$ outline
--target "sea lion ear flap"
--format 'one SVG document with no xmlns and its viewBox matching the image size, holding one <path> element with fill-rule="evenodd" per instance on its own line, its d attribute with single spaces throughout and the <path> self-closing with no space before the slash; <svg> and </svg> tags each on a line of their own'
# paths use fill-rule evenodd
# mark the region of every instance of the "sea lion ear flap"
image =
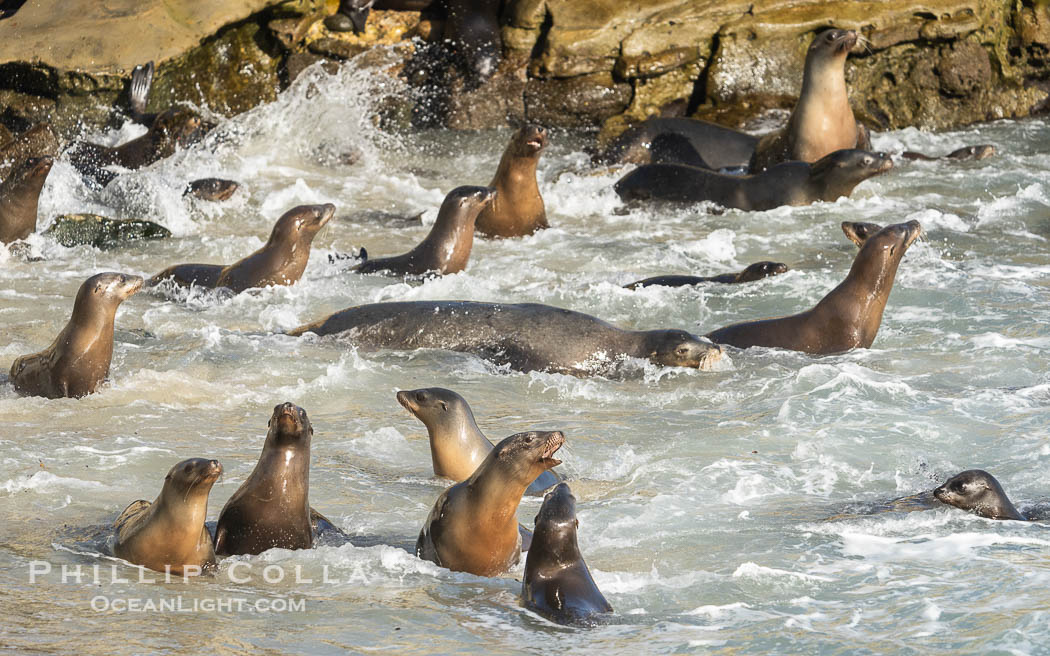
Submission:
<svg viewBox="0 0 1050 656">
<path fill-rule="evenodd" d="M 444 401 L 440 401 L 440 404 L 443 410 L 447 412 L 449 408 L 448 409 L 448 404 Z"/>
</svg>

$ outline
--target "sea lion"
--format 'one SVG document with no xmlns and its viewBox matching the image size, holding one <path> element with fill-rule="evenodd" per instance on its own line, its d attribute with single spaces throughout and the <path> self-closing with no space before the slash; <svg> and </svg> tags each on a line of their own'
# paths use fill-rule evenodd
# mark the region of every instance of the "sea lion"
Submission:
<svg viewBox="0 0 1050 656">
<path fill-rule="evenodd" d="M 236 293 L 255 287 L 290 285 L 298 281 L 304 272 L 308 262 L 313 239 L 334 215 L 335 207 L 331 204 L 298 206 L 288 211 L 277 220 L 265 245 L 250 255 L 229 266 L 209 264 L 181 264 L 170 267 L 152 277 L 148 284 L 153 286 L 169 280 L 180 286 L 195 285 L 208 288 L 226 287 Z"/>
<path fill-rule="evenodd" d="M 427 518 L 416 543 L 416 556 L 452 570 L 468 572 L 480 576 L 496 576 L 505 572 L 519 561 L 521 542 L 516 512 L 525 488 L 541 473 L 561 463 L 552 457 L 565 441 L 563 433 L 555 431 L 518 433 L 502 440 L 488 455 L 469 478 L 448 488 L 439 496 Z"/>
<path fill-rule="evenodd" d="M 714 276 L 704 277 L 681 275 L 665 275 L 648 278 L 626 285 L 626 289 L 637 289 L 650 286 L 669 286 L 674 287 L 712 282 L 726 284 L 735 284 L 754 281 L 770 276 L 777 275 L 787 272 L 788 268 L 787 264 L 766 261 L 751 264 L 742 271 Z"/>
<path fill-rule="evenodd" d="M 982 517 L 999 520 L 1028 520 L 1013 505 L 997 480 L 986 471 L 973 469 L 961 472 L 947 480 L 944 484 L 934 490 L 933 495 L 941 502 L 973 513 Z"/>
<path fill-rule="evenodd" d="M 55 160 L 49 156 L 26 159 L 0 184 L 0 243 L 8 244 L 27 237 L 36 230 L 39 195 Z"/>
<path fill-rule="evenodd" d="M 159 571 L 169 570 L 176 575 L 199 573 L 216 568 L 216 562 L 211 535 L 205 526 L 208 498 L 213 485 L 223 471 L 219 461 L 200 458 L 184 460 L 172 467 L 165 478 L 162 491 L 155 501 L 138 500 L 129 505 L 115 521 L 116 540 L 112 550 L 115 555 L 131 563 Z"/>
<path fill-rule="evenodd" d="M 851 30 L 827 29 L 817 34 L 810 45 L 806 57 L 801 93 L 785 128 L 760 138 L 749 164 L 750 173 L 759 173 L 781 162 L 795 160 L 813 163 L 834 151 L 845 149 L 871 149 L 867 130 L 857 124 L 849 102 L 844 72 L 847 55 L 857 41 L 857 33 Z"/>
<path fill-rule="evenodd" d="M 580 552 L 577 539 L 578 520 L 576 516 L 575 499 L 567 483 L 561 483 L 547 494 L 535 519 L 535 527 L 532 544 L 527 556 L 522 584 L 521 598 L 526 607 L 556 622 L 563 624 L 593 624 L 597 615 L 613 612 L 613 608 L 598 589 Z"/>
<path fill-rule="evenodd" d="M 860 249 L 845 280 L 823 298 L 814 308 L 799 314 L 778 318 L 739 323 L 710 332 L 706 336 L 714 342 L 744 348 L 759 346 L 789 349 L 814 354 L 840 353 L 855 348 L 869 348 L 875 339 L 901 258 L 921 232 L 921 225 L 915 220 L 888 226 L 869 238 Z"/>
<path fill-rule="evenodd" d="M 846 237 L 856 244 L 859 247 L 863 246 L 864 242 L 871 236 L 882 230 L 883 226 L 874 223 L 864 222 L 853 222 L 845 221 L 841 223 L 841 227 Z"/>
<path fill-rule="evenodd" d="M 497 195 L 496 190 L 484 187 L 461 186 L 451 191 L 444 199 L 435 222 L 425 239 L 409 252 L 398 256 L 366 260 L 351 270 L 360 273 L 391 273 L 397 275 L 421 276 L 428 274 L 445 275 L 462 271 L 466 267 L 472 247 L 475 222 L 479 214 Z"/>
<path fill-rule="evenodd" d="M 496 173 L 489 186 L 497 190 L 496 198 L 482 210 L 476 221 L 476 230 L 483 235 L 497 237 L 517 237 L 527 235 L 548 226 L 543 199 L 538 188 L 536 171 L 539 158 L 547 142 L 547 130 L 535 125 L 525 125 L 515 132 L 502 156 Z"/>
<path fill-rule="evenodd" d="M 722 356 L 719 349 L 682 330 L 656 330 L 640 331 L 620 329 L 590 315 L 540 304 L 511 304 L 462 301 L 416 301 L 367 304 L 346 309 L 289 332 L 294 337 L 310 332 L 320 336 L 341 334 L 343 338 L 365 347 L 407 350 L 427 348 L 466 352 L 524 372 L 537 370 L 585 376 L 614 372 L 623 357 L 643 358 L 662 366 L 677 366 L 707 369 Z"/>
<path fill-rule="evenodd" d="M 0 144 L 0 179 L 6 178 L 14 167 L 27 159 L 48 156 L 54 157 L 58 155 L 61 149 L 57 136 L 49 123 L 43 122 L 33 126 L 20 135 Z"/>
<path fill-rule="evenodd" d="M 889 171 L 893 166 L 891 158 L 885 153 L 856 150 L 838 150 L 811 164 L 799 161 L 783 162 L 759 174 L 739 176 L 724 174 L 697 167 L 673 164 L 655 164 L 643 165 L 627 174 L 614 185 L 616 191 L 623 200 L 655 200 L 677 202 L 713 202 L 724 207 L 752 211 L 762 211 L 785 205 L 804 205 L 820 201 L 832 202 L 841 197 L 848 197 L 857 185 L 869 178 Z"/>
<path fill-rule="evenodd" d="M 399 403 L 425 424 L 428 432 L 434 471 L 436 475 L 459 482 L 470 477 L 492 449 L 493 445 L 478 427 L 470 407 L 466 400 L 454 391 L 436 387 L 396 392 L 396 397 Z M 526 494 L 538 496 L 562 479 L 553 471 L 545 471 L 529 484 Z"/>
<path fill-rule="evenodd" d="M 108 374 L 112 357 L 115 314 L 119 305 L 139 290 L 143 282 L 142 277 L 109 272 L 97 274 L 87 279 L 79 288 L 70 319 L 51 345 L 43 351 L 18 357 L 11 367 L 10 378 L 16 390 L 23 395 L 53 398 L 68 397 L 81 397 L 96 391 Z"/>
<path fill-rule="evenodd" d="M 305 410 L 291 403 L 276 405 L 268 425 L 269 429 L 260 457 L 253 471 L 226 503 L 219 515 L 215 537 L 215 553 L 219 555 L 258 554 L 271 548 L 302 549 L 312 548 L 315 536 L 311 521 L 311 510 L 308 497 L 311 437 L 314 431 Z"/>
<path fill-rule="evenodd" d="M 183 195 L 191 195 L 203 200 L 218 202 L 227 200 L 236 192 L 240 185 L 236 181 L 217 178 L 205 178 L 190 182 L 185 190 Z"/>
<path fill-rule="evenodd" d="M 695 119 L 676 117 L 658 117 L 649 119 L 638 125 L 631 127 L 611 142 L 602 153 L 594 158 L 597 164 L 634 163 L 645 164 L 655 161 L 651 150 L 653 141 L 663 134 L 677 135 L 686 140 L 695 154 L 706 166 L 715 169 L 747 167 L 759 138 L 740 131 L 712 123 Z M 666 139 L 658 149 L 665 148 L 679 142 Z M 696 161 L 682 161 L 677 163 L 690 164 Z"/>
<path fill-rule="evenodd" d="M 154 62 L 150 61 L 143 65 L 136 65 L 132 72 L 128 90 L 128 101 L 131 118 L 136 122 L 148 126 L 152 125 L 156 120 L 158 113 L 148 114 L 146 108 L 154 74 Z"/>
<path fill-rule="evenodd" d="M 945 159 L 949 159 L 958 161 L 973 160 L 981 160 L 995 155 L 997 151 L 994 145 L 987 144 L 981 144 L 957 149 L 944 156 L 939 157 L 935 156 L 931 156 L 921 153 L 913 151 L 905 151 L 900 154 L 903 159 L 929 161 Z"/>
<path fill-rule="evenodd" d="M 132 170 L 147 166 L 174 153 L 178 147 L 187 147 L 199 139 L 201 135 L 202 119 L 190 109 L 172 108 L 158 115 L 146 134 L 115 147 L 109 147 L 86 142 L 77 142 L 70 149 L 70 163 L 82 174 L 104 185 L 108 184 L 116 174 L 102 167 L 116 165 Z"/>
</svg>

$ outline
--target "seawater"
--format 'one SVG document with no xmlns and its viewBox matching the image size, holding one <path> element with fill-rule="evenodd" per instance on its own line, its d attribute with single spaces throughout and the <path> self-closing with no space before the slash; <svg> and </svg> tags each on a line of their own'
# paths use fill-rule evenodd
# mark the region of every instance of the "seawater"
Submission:
<svg viewBox="0 0 1050 656">
<path fill-rule="evenodd" d="M 305 277 L 295 286 L 255 290 L 228 300 L 140 293 L 120 307 L 110 381 L 101 392 L 79 400 L 19 398 L 5 379 L 0 390 L 0 643 L 20 652 L 399 653 L 740 653 L 1039 652 L 1050 638 L 1050 531 L 1045 523 L 993 522 L 945 507 L 921 512 L 866 512 L 889 500 L 927 490 L 964 468 L 990 469 L 1023 512 L 1046 504 L 1050 391 L 1050 126 L 1045 120 L 999 121 L 939 134 L 910 129 L 875 135 L 876 148 L 946 153 L 965 144 L 993 143 L 1000 154 L 980 162 L 905 162 L 838 202 L 752 213 L 697 207 L 623 209 L 611 187 L 624 170 L 594 170 L 585 151 L 594 135 L 554 130 L 538 170 L 552 228 L 519 240 L 476 240 L 467 271 L 421 284 L 346 273 L 327 256 L 364 246 L 375 256 L 405 252 L 426 234 L 444 194 L 457 185 L 488 183 L 511 131 L 395 133 L 376 127 L 380 103 L 409 93 L 378 64 L 356 61 L 331 76 L 312 68 L 275 102 L 223 122 L 203 143 L 94 192 L 60 159 L 41 195 L 41 228 L 60 214 L 85 211 L 160 221 L 175 237 L 111 251 L 62 247 L 37 234 L 29 240 L 45 261 L 29 263 L 0 251 L 1 366 L 48 345 L 67 320 L 80 282 L 104 269 L 149 275 L 177 262 L 232 262 L 262 245 L 277 216 L 296 204 L 333 202 L 337 216 L 316 241 Z M 630 328 L 674 327 L 701 333 L 732 322 L 797 312 L 810 307 L 845 277 L 856 251 L 839 230 L 841 220 L 897 222 L 918 219 L 928 234 L 903 259 L 874 348 L 824 358 L 768 349 L 734 351 L 713 373 L 647 367 L 625 380 L 508 372 L 469 355 L 440 352 L 365 352 L 342 343 L 284 337 L 279 332 L 355 304 L 392 300 L 449 299 L 545 303 L 584 311 Z M 496 579 L 449 572 L 407 552 L 445 482 L 433 478 L 425 429 L 394 398 L 395 390 L 444 386 L 464 395 L 493 441 L 525 429 L 561 429 L 567 437 L 562 467 L 578 500 L 580 546 L 600 589 L 617 611 L 608 624 L 588 629 L 557 627 L 517 603 L 523 565 Z M 210 520 L 254 467 L 273 405 L 288 400 L 306 408 L 314 424 L 310 503 L 367 546 L 333 545 L 224 560 L 217 577 L 141 583 L 137 569 L 102 555 L 93 540 L 135 498 L 154 499 L 173 463 L 189 457 L 218 458 L 227 471 L 211 493 Z M 626 290 L 622 284 L 661 273 L 718 274 L 761 260 L 785 261 L 791 272 L 751 284 Z M 187 181 L 207 176 L 232 177 L 244 185 L 229 203 L 213 204 L 182 196 Z M 116 143 L 142 131 L 131 125 L 86 137 Z M 525 498 L 518 517 L 530 526 L 541 500 Z M 62 579 L 61 566 L 83 568 L 83 580 Z M 42 561 L 54 569 L 30 582 L 31 565 Z"/>
</svg>

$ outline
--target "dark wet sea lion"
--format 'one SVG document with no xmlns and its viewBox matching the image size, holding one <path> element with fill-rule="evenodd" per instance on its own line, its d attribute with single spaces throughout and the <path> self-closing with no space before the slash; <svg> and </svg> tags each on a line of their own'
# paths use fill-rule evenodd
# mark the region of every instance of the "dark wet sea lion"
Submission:
<svg viewBox="0 0 1050 656">
<path fill-rule="evenodd" d="M 869 348 L 876 337 L 901 258 L 922 230 L 917 220 L 888 226 L 868 239 L 860 249 L 845 280 L 823 298 L 814 308 L 796 315 L 736 324 L 713 331 L 706 336 L 714 342 L 744 348 L 755 346 L 773 347 L 819 354 L 839 353 L 855 348 Z"/>
<path fill-rule="evenodd" d="M 552 456 L 566 440 L 560 431 L 519 433 L 503 440 L 492 450 L 470 478 L 447 489 L 439 496 L 427 518 L 416 544 L 416 556 L 452 570 L 468 572 L 480 576 L 498 576 L 516 564 L 520 558 L 521 542 L 516 511 L 526 488 L 538 475 L 561 462 Z"/>
<path fill-rule="evenodd" d="M 227 200 L 236 192 L 240 185 L 236 181 L 217 178 L 205 178 L 190 182 L 185 190 L 184 195 L 192 195 L 200 199 L 209 201 L 218 202 Z"/>
<path fill-rule="evenodd" d="M 195 458 L 180 462 L 171 468 L 165 479 L 161 493 L 153 502 L 138 500 L 129 505 L 115 521 L 116 539 L 113 549 L 115 555 L 133 564 L 164 572 L 167 567 L 173 574 L 184 575 L 215 569 L 216 562 L 211 535 L 205 526 L 209 493 L 223 469 L 217 460 Z"/>
<path fill-rule="evenodd" d="M 903 159 L 929 161 L 947 159 L 960 161 L 971 160 L 980 160 L 994 156 L 997 151 L 994 145 L 986 144 L 981 144 L 957 149 L 942 157 L 931 156 L 921 153 L 913 151 L 905 151 L 900 154 Z"/>
<path fill-rule="evenodd" d="M 544 204 L 537 182 L 537 166 L 539 158 L 547 142 L 547 130 L 535 125 L 526 125 L 517 130 L 507 146 L 500 160 L 497 171 L 489 186 L 496 189 L 497 194 L 494 200 L 482 210 L 476 221 L 476 230 L 483 235 L 498 237 L 516 237 L 531 234 L 537 230 L 548 227 Z"/>
<path fill-rule="evenodd" d="M 374 273 L 379 272 L 400 275 L 421 276 L 427 274 L 445 275 L 462 271 L 466 267 L 472 247 L 475 222 L 479 214 L 498 194 L 493 188 L 464 186 L 452 190 L 444 199 L 435 222 L 425 239 L 408 253 L 392 257 L 369 259 L 352 269 L 359 273 Z"/>
<path fill-rule="evenodd" d="M 86 280 L 79 288 L 70 320 L 48 348 L 38 353 L 21 356 L 14 361 L 10 371 L 10 378 L 16 390 L 23 395 L 53 398 L 68 397 L 80 397 L 95 392 L 108 375 L 113 351 L 114 318 L 118 307 L 121 303 L 139 290 L 143 282 L 141 277 L 116 273 L 100 273 Z"/>
<path fill-rule="evenodd" d="M 626 289 L 637 289 L 650 286 L 669 286 L 673 287 L 706 283 L 736 284 L 758 280 L 770 276 L 777 275 L 787 272 L 789 267 L 785 264 L 767 261 L 753 263 L 740 272 L 707 277 L 702 277 L 683 275 L 665 275 L 648 278 L 626 285 Z"/>
<path fill-rule="evenodd" d="M 674 164 L 644 164 L 616 182 L 615 189 L 623 200 L 655 200 L 675 202 L 713 202 L 724 207 L 752 211 L 762 211 L 785 205 L 803 205 L 821 201 L 832 202 L 851 193 L 856 186 L 868 178 L 884 173 L 892 168 L 892 161 L 887 154 L 860 150 L 838 150 L 812 164 L 796 161 L 781 163 L 762 173 L 742 176 L 728 175 L 697 167 Z"/>
<path fill-rule="evenodd" d="M 6 178 L 14 167 L 27 159 L 34 158 L 41 158 L 47 156 L 54 157 L 58 155 L 61 149 L 57 136 L 49 123 L 43 122 L 35 125 L 20 135 L 0 144 L 0 179 Z"/>
<path fill-rule="evenodd" d="M 365 347 L 409 350 L 428 348 L 467 352 L 520 371 L 548 371 L 583 376 L 612 371 L 623 357 L 643 358 L 661 366 L 678 366 L 707 369 L 721 357 L 721 350 L 682 330 L 660 330 L 638 331 L 620 329 L 590 315 L 540 304 L 509 304 L 462 301 L 416 301 L 368 304 L 349 308 L 291 331 L 289 335 L 298 336 L 311 332 L 321 336 L 341 334 L 342 338 Z"/>
<path fill-rule="evenodd" d="M 556 622 L 564 624 L 592 624 L 600 614 L 612 613 L 613 609 L 597 587 L 579 550 L 577 538 L 578 521 L 576 515 L 575 497 L 566 483 L 561 483 L 547 494 L 536 518 L 532 544 L 527 556 L 522 583 L 521 597 L 525 606 Z"/>
<path fill-rule="evenodd" d="M 107 184 L 116 175 L 112 172 L 104 170 L 104 166 L 115 165 L 132 170 L 147 166 L 174 153 L 178 147 L 186 147 L 198 140 L 201 134 L 202 119 L 190 109 L 174 108 L 159 114 L 146 134 L 115 147 L 110 147 L 79 141 L 70 148 L 70 161 L 79 172 L 96 180 L 102 184 Z"/>
<path fill-rule="evenodd" d="M 845 221 L 840 224 L 845 236 L 859 247 L 863 246 L 864 242 L 871 236 L 882 230 L 883 226 L 874 223 L 864 222 L 853 222 Z"/>
<path fill-rule="evenodd" d="M 981 470 L 967 470 L 955 475 L 939 487 L 934 490 L 933 494 L 941 502 L 973 513 L 982 517 L 999 520 L 1028 520 L 1013 505 L 997 480 L 988 472 Z"/>
<path fill-rule="evenodd" d="M 604 152 L 595 158 L 597 163 L 635 163 L 644 164 L 652 161 L 651 145 L 654 139 L 663 134 L 678 135 L 686 139 L 692 150 L 706 165 L 713 169 L 747 167 L 759 138 L 740 131 L 696 119 L 672 117 L 649 118 L 639 125 L 631 127 L 614 140 Z M 678 162 L 687 164 L 691 162 Z"/>
<path fill-rule="evenodd" d="M 27 237 L 36 230 L 39 195 L 53 164 L 53 157 L 47 156 L 25 160 L 11 172 L 9 176 L 0 184 L 0 243 L 7 244 Z"/>
<path fill-rule="evenodd" d="M 293 284 L 300 279 L 308 263 L 313 239 L 334 215 L 335 207 L 331 204 L 298 206 L 288 211 L 278 219 L 265 245 L 250 255 L 229 266 L 209 264 L 183 264 L 170 267 L 152 277 L 148 284 L 153 286 L 169 280 L 180 286 L 194 285 L 209 288 L 226 287 L 237 294 L 249 288 Z"/>
<path fill-rule="evenodd" d="M 436 475 L 458 482 L 468 479 L 494 447 L 477 426 L 469 404 L 462 396 L 451 390 L 436 387 L 396 392 L 396 397 L 399 403 L 425 424 L 428 432 L 434 471 Z M 552 471 L 544 471 L 527 487 L 526 494 L 539 495 L 562 479 Z"/>
<path fill-rule="evenodd" d="M 807 51 L 801 93 L 785 128 L 765 136 L 759 141 L 749 165 L 749 170 L 755 174 L 782 162 L 795 160 L 813 163 L 834 151 L 845 149 L 871 149 L 867 130 L 857 124 L 849 102 L 844 69 L 847 55 L 857 40 L 857 33 L 851 30 L 827 29 L 816 35 Z"/>
<path fill-rule="evenodd" d="M 283 403 L 274 408 L 260 458 L 251 474 L 226 503 L 219 515 L 215 538 L 215 553 L 219 555 L 258 554 L 271 548 L 304 549 L 312 547 L 314 539 L 308 495 L 309 491 L 310 448 L 313 429 L 305 410 L 291 403 Z"/>
</svg>

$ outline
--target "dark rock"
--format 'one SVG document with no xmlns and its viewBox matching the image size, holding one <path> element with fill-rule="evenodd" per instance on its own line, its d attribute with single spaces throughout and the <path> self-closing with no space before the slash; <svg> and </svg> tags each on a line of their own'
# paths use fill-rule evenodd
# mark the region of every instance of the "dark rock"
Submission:
<svg viewBox="0 0 1050 656">
<path fill-rule="evenodd" d="M 149 221 L 134 219 L 119 220 L 91 214 L 60 215 L 44 233 L 64 246 L 90 245 L 100 249 L 110 249 L 124 246 L 133 241 L 162 239 L 170 237 L 171 233 L 161 225 Z"/>
</svg>

